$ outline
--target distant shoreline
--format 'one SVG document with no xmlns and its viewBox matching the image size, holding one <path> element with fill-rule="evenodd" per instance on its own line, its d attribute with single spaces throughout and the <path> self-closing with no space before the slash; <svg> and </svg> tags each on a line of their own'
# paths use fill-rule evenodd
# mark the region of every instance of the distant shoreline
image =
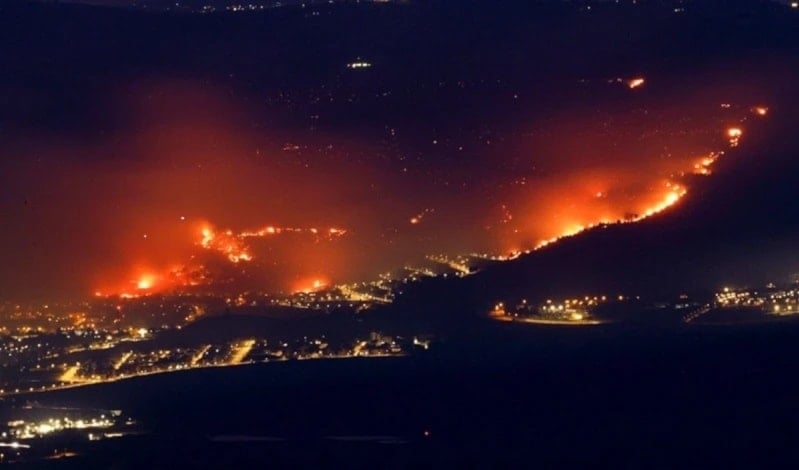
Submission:
<svg viewBox="0 0 799 470">
<path fill-rule="evenodd" d="M 16 398 L 27 395 L 36 395 L 88 387 L 117 383 L 140 378 L 210 369 L 229 368 L 236 368 L 249 366 L 264 365 L 272 363 L 286 363 L 311 361 L 342 360 L 349 359 L 353 360 L 360 359 L 383 359 L 408 357 L 412 354 L 406 353 L 399 354 L 389 354 L 362 356 L 340 356 L 309 358 L 298 358 L 264 361 L 255 361 L 243 362 L 235 364 L 221 364 L 203 365 L 192 367 L 170 370 L 162 370 L 135 374 L 98 381 L 90 381 L 59 386 L 41 389 L 27 390 L 16 392 L 6 392 L 0 396 L 0 404 L 4 398 Z"/>
</svg>

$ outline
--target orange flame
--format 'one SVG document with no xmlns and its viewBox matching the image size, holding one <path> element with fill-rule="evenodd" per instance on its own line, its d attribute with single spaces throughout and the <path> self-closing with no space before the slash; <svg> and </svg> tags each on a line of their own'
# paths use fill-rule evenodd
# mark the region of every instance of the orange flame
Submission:
<svg viewBox="0 0 799 470">
<path fill-rule="evenodd" d="M 641 77 L 636 77 L 638 78 L 634 78 L 627 81 L 627 86 L 631 89 L 635 89 L 640 87 L 644 85 L 645 83 L 645 79 Z"/>
</svg>

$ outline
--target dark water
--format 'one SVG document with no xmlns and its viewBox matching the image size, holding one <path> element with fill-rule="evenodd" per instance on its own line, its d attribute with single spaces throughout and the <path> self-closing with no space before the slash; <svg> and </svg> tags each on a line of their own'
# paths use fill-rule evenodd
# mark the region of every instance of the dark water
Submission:
<svg viewBox="0 0 799 470">
<path fill-rule="evenodd" d="M 446 340 L 428 354 L 398 359 L 310 361 L 194 371 L 151 377 L 37 397 L 41 402 L 123 409 L 143 422 L 148 435 L 93 443 L 84 456 L 48 464 L 76 468 L 157 468 L 176 465 L 217 468 L 275 466 L 378 468 L 449 466 L 471 467 L 592 466 L 640 467 L 785 465 L 797 461 L 799 381 L 796 377 L 799 322 L 760 325 L 642 329 L 616 325 L 576 329 L 497 325 L 463 338 Z M 243 435 L 259 437 L 245 442 L 230 442 Z"/>
</svg>

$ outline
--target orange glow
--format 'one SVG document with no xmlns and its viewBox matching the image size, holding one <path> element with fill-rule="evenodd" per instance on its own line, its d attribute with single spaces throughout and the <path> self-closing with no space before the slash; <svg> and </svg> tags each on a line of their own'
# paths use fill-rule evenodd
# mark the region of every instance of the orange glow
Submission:
<svg viewBox="0 0 799 470">
<path fill-rule="evenodd" d="M 155 276 L 148 274 L 144 274 L 146 275 L 141 276 L 136 284 L 138 290 L 148 290 L 154 287 L 155 281 Z"/>
<path fill-rule="evenodd" d="M 312 241 L 332 240 L 342 237 L 349 232 L 345 229 L 332 227 L 321 230 L 316 228 L 299 228 L 267 226 L 259 230 L 238 232 L 228 229 L 219 231 L 210 223 L 205 222 L 199 225 L 196 245 L 207 251 L 223 255 L 225 259 L 234 265 L 244 262 L 250 262 L 255 258 L 250 247 L 246 244 L 246 239 L 276 236 L 282 234 L 307 235 Z M 137 291 L 145 291 L 149 293 L 169 291 L 184 287 L 198 286 L 210 283 L 213 279 L 206 276 L 205 266 L 196 262 L 189 262 L 185 264 L 175 264 L 167 269 L 159 270 L 149 270 L 144 273 L 139 268 L 133 282 Z M 103 296 L 102 292 L 110 292 L 123 298 L 137 298 L 139 294 L 129 292 L 130 284 L 108 288 L 108 286 L 94 292 L 96 296 Z M 323 288 L 328 284 L 326 280 L 318 279 L 304 282 L 293 290 L 310 292 Z"/>
<path fill-rule="evenodd" d="M 283 227 L 268 226 L 258 230 L 244 231 L 235 235 L 230 231 L 230 235 L 240 239 L 247 238 L 257 238 L 285 233 L 320 235 L 320 229 L 314 228 L 309 228 L 305 229 L 301 228 Z M 348 232 L 344 229 L 334 228 L 323 230 L 323 234 L 328 236 L 330 238 L 339 237 L 344 235 Z"/>
<path fill-rule="evenodd" d="M 206 226 L 201 229 L 201 239 L 199 243 L 204 249 L 216 251 L 225 255 L 230 262 L 234 263 L 238 263 L 242 261 L 251 261 L 253 258 L 249 252 L 247 246 L 236 237 L 231 230 L 227 230 L 221 233 L 216 233 L 211 226 Z"/>
<path fill-rule="evenodd" d="M 312 292 L 329 284 L 373 279 L 380 273 L 433 254 L 484 253 L 488 255 L 522 253 L 603 224 L 627 223 L 651 216 L 678 203 L 687 192 L 685 174 L 709 174 L 727 144 L 736 145 L 743 136 L 744 118 L 764 115 L 751 106 L 760 102 L 735 103 L 728 109 L 718 109 L 718 98 L 700 106 L 682 93 L 673 113 L 660 113 L 655 104 L 647 105 L 647 113 L 623 111 L 602 122 L 592 112 L 582 116 L 579 109 L 563 109 L 563 114 L 517 128 L 519 140 L 508 139 L 503 150 L 475 150 L 474 164 L 442 166 L 435 158 L 370 163 L 371 147 L 346 142 L 330 151 L 329 165 L 322 159 L 312 160 L 310 166 L 298 164 L 301 156 L 280 151 L 270 155 L 265 144 L 235 126 L 219 121 L 237 113 L 218 113 L 199 125 L 186 109 L 201 109 L 195 101 L 191 107 L 175 106 L 170 122 L 162 123 L 158 108 L 140 120 L 146 124 L 131 155 L 170 155 L 169 164 L 156 158 L 146 161 L 147 172 L 129 172 L 128 163 L 114 163 L 109 174 L 92 172 L 93 180 L 118 182 L 116 174 L 129 174 L 131 184 L 119 193 L 143 194 L 142 202 L 110 201 L 100 204 L 86 194 L 70 203 L 84 204 L 98 226 L 83 237 L 100 247 L 92 260 L 80 260 L 81 292 L 131 296 L 168 292 L 193 286 L 226 289 L 254 290 Z M 640 76 L 612 80 L 615 91 L 635 102 L 644 96 L 623 89 L 653 86 Z M 318 136 L 300 134 L 303 149 L 321 146 Z M 91 245 L 75 237 L 71 244 L 86 254 Z M 453 144 L 469 147 L 466 138 L 447 137 Z M 261 147 L 257 163 L 244 156 Z M 325 277 L 304 278 L 310 273 L 323 273 Z M 78 224 L 69 230 L 83 235 Z M 274 140 L 267 130 L 263 141 Z"/>
<path fill-rule="evenodd" d="M 319 291 L 324 289 L 329 286 L 329 281 L 323 278 L 317 277 L 306 279 L 300 281 L 296 283 L 292 291 L 294 293 L 310 293 Z"/>
<path fill-rule="evenodd" d="M 729 138 L 729 143 L 731 147 L 737 147 L 739 143 L 741 137 L 743 133 L 742 129 L 736 127 L 732 127 L 727 130 L 727 135 Z"/>
<path fill-rule="evenodd" d="M 687 189 L 681 185 L 667 180 L 662 183 L 663 192 L 656 191 L 655 198 L 648 202 L 646 206 L 643 206 L 640 212 L 632 214 L 628 217 L 623 219 L 618 219 L 611 223 L 634 223 L 655 215 L 664 211 L 678 203 L 687 193 Z M 562 239 L 574 236 L 603 224 L 608 223 L 608 217 L 601 217 L 594 219 L 591 215 L 587 215 L 585 220 L 590 220 L 582 224 L 573 222 L 565 225 L 559 230 L 559 234 L 548 239 L 539 241 L 532 250 L 542 249 Z"/>
<path fill-rule="evenodd" d="M 694 174 L 707 175 L 711 174 L 710 168 L 715 162 L 722 153 L 711 153 L 706 157 L 704 157 L 698 160 L 694 165 Z"/>
<path fill-rule="evenodd" d="M 759 106 L 754 108 L 753 107 L 753 112 L 759 116 L 765 116 L 767 115 L 769 110 L 767 107 Z"/>
<path fill-rule="evenodd" d="M 209 282 L 205 275 L 204 267 L 200 265 L 177 265 L 165 269 L 137 268 L 128 282 L 115 285 L 103 284 L 103 289 L 95 291 L 95 297 L 119 296 L 124 299 L 138 298 L 138 296 L 171 291 L 177 288 L 196 286 Z M 131 285 L 136 288 L 131 290 Z"/>
<path fill-rule="evenodd" d="M 209 227 L 205 227 L 201 229 L 202 238 L 200 243 L 204 248 L 209 249 L 215 237 L 213 231 Z"/>
<path fill-rule="evenodd" d="M 627 86 L 631 89 L 635 89 L 640 87 L 644 85 L 645 81 L 645 79 L 640 77 L 638 77 L 627 81 Z"/>
<path fill-rule="evenodd" d="M 409 219 L 409 223 L 413 225 L 420 224 L 427 215 L 435 212 L 435 210 L 431 208 L 426 208 L 419 213 L 413 216 Z"/>
</svg>

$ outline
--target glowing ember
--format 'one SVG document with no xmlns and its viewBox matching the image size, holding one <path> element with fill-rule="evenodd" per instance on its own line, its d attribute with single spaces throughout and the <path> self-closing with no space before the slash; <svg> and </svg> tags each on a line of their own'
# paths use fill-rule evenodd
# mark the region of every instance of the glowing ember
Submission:
<svg viewBox="0 0 799 470">
<path fill-rule="evenodd" d="M 710 175 L 711 173 L 710 168 L 713 164 L 718 158 L 721 153 L 711 153 L 709 156 L 701 158 L 694 166 L 694 173 L 702 175 Z"/>
<path fill-rule="evenodd" d="M 731 147 L 737 147 L 743 132 L 741 128 L 733 127 L 727 130 L 727 135 L 729 138 L 729 143 Z"/>
<path fill-rule="evenodd" d="M 234 236 L 241 239 L 246 238 L 255 238 L 266 237 L 271 235 L 288 234 L 301 234 L 324 235 L 330 238 L 340 237 L 346 235 L 347 231 L 343 229 L 333 227 L 323 230 L 316 228 L 306 228 L 284 227 L 267 226 L 261 229 L 242 232 Z"/>
<path fill-rule="evenodd" d="M 627 86 L 631 89 L 635 89 L 640 87 L 644 85 L 646 79 L 638 77 L 627 81 Z"/>
<path fill-rule="evenodd" d="M 431 213 L 435 212 L 435 210 L 430 208 L 425 209 L 419 213 L 413 216 L 409 219 L 410 224 L 415 225 L 421 223 L 426 216 Z"/>
</svg>

